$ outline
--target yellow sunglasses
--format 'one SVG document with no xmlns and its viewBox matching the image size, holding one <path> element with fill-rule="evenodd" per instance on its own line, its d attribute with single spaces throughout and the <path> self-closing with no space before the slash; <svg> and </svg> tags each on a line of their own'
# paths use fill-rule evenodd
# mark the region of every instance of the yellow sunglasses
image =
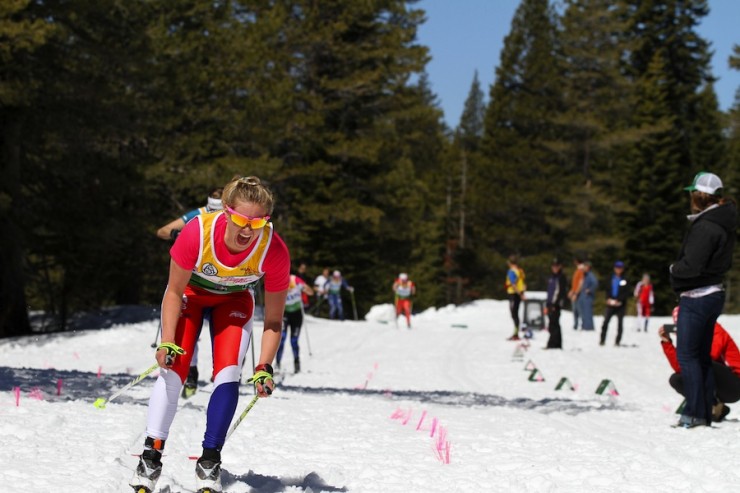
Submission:
<svg viewBox="0 0 740 493">
<path fill-rule="evenodd" d="M 250 229 L 258 229 L 264 227 L 270 218 L 270 215 L 259 217 L 251 217 L 240 214 L 230 207 L 226 205 L 226 210 L 228 211 L 230 219 L 234 224 L 240 228 L 250 227 Z"/>
</svg>

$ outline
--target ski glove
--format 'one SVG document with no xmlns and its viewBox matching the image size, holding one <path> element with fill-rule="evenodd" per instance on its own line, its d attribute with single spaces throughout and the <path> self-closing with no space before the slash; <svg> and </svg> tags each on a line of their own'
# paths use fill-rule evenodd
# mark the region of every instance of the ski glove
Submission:
<svg viewBox="0 0 740 493">
<path fill-rule="evenodd" d="M 162 349 L 166 351 L 165 361 L 167 366 L 172 366 L 174 360 L 177 355 L 182 355 L 186 354 L 185 350 L 173 343 L 163 343 L 158 346 L 157 350 Z"/>
<path fill-rule="evenodd" d="M 248 381 L 248 383 L 253 383 L 258 394 L 263 395 L 270 395 L 272 392 L 272 387 L 274 386 L 273 375 L 273 367 L 269 364 L 261 364 L 255 367 L 255 373 Z"/>
</svg>

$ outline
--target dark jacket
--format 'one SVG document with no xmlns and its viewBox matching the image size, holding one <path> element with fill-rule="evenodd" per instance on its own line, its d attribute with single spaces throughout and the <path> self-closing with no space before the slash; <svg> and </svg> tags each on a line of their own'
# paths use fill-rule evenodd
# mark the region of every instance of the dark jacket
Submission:
<svg viewBox="0 0 740 493">
<path fill-rule="evenodd" d="M 736 206 L 732 203 L 726 203 L 715 208 L 707 210 L 694 219 L 684 239 L 677 261 L 670 266 L 670 281 L 675 292 L 679 293 L 690 290 L 722 283 L 726 274 L 732 266 L 732 259 L 736 238 L 737 214 Z"/>
<path fill-rule="evenodd" d="M 547 295 L 546 306 L 551 307 L 556 306 L 560 308 L 564 307 L 567 298 L 568 290 L 566 277 L 561 271 L 551 275 L 548 281 L 547 290 Z"/>
<path fill-rule="evenodd" d="M 626 306 L 627 301 L 631 294 L 628 282 L 623 275 L 619 280 L 618 284 L 617 295 L 613 296 L 612 288 L 613 288 L 612 284 L 617 274 L 613 274 L 609 278 L 605 284 L 606 285 L 605 289 L 606 299 L 614 299 L 620 302 L 619 306 Z"/>
</svg>

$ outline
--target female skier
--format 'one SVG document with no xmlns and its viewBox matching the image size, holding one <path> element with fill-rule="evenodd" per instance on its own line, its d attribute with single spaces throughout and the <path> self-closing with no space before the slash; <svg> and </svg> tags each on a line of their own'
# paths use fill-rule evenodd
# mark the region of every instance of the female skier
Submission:
<svg viewBox="0 0 740 493">
<path fill-rule="evenodd" d="M 237 405 L 242 364 L 250 341 L 254 303 L 252 287 L 264 276 L 265 296 L 264 330 L 258 364 L 251 379 L 260 397 L 268 397 L 274 386 L 270 362 L 274 359 L 279 342 L 290 269 L 289 251 L 269 221 L 273 208 L 273 196 L 256 176 L 234 179 L 225 186 L 222 199 L 225 210 L 199 216 L 184 227 L 170 251 L 171 257 L 169 279 L 162 301 L 162 341 L 156 353 L 156 360 L 162 369 L 153 389 L 149 403 L 144 450 L 130 484 L 137 493 L 152 493 L 162 471 L 161 457 L 177 408 L 178 398 L 186 377 L 203 310 L 210 308 L 214 366 L 214 387 L 207 410 L 207 419 L 201 455 L 196 464 L 196 491 L 203 493 L 221 492 L 221 450 Z"/>
</svg>

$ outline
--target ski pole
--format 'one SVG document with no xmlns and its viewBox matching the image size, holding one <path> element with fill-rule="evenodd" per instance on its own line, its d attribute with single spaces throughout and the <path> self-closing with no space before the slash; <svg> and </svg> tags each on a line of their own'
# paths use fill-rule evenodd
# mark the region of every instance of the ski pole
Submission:
<svg viewBox="0 0 740 493">
<path fill-rule="evenodd" d="M 159 336 L 161 332 L 161 316 L 160 318 L 157 330 L 155 334 L 155 339 L 153 343 L 151 345 L 152 348 L 156 348 L 157 346 L 157 341 Z"/>
<path fill-rule="evenodd" d="M 252 368 L 256 367 L 255 366 L 255 356 L 254 341 L 255 343 L 254 336 L 254 329 L 253 327 L 250 333 L 250 344 L 251 348 L 252 364 Z M 255 394 L 257 393 L 256 389 L 253 385 L 254 392 Z M 257 397 L 256 395 L 254 396 Z"/>
<path fill-rule="evenodd" d="M 226 441 L 228 439 L 238 426 L 246 417 L 249 412 L 259 399 L 259 395 L 255 395 L 237 419 L 232 425 L 226 435 Z"/>
<path fill-rule="evenodd" d="M 313 315 L 317 317 L 319 316 L 320 308 L 324 299 L 323 295 L 320 295 L 316 304 L 310 311 Z"/>
<path fill-rule="evenodd" d="M 309 355 L 310 356 L 312 356 L 312 354 L 308 332 L 307 326 L 305 318 L 305 311 L 302 301 L 301 303 L 301 310 L 302 314 L 301 325 L 302 329 L 305 330 L 306 337 Z"/>
<path fill-rule="evenodd" d="M 353 308 L 355 322 L 356 321 L 358 320 L 358 317 L 356 305 L 354 293 L 354 290 L 352 290 L 351 292 L 350 290 L 352 304 Z"/>
<path fill-rule="evenodd" d="M 119 390 L 113 394 L 107 399 L 100 397 L 94 402 L 94 406 L 101 409 L 105 408 L 107 404 L 138 383 L 150 374 L 160 366 L 156 363 L 150 367 L 143 372 L 129 383 Z"/>
</svg>

